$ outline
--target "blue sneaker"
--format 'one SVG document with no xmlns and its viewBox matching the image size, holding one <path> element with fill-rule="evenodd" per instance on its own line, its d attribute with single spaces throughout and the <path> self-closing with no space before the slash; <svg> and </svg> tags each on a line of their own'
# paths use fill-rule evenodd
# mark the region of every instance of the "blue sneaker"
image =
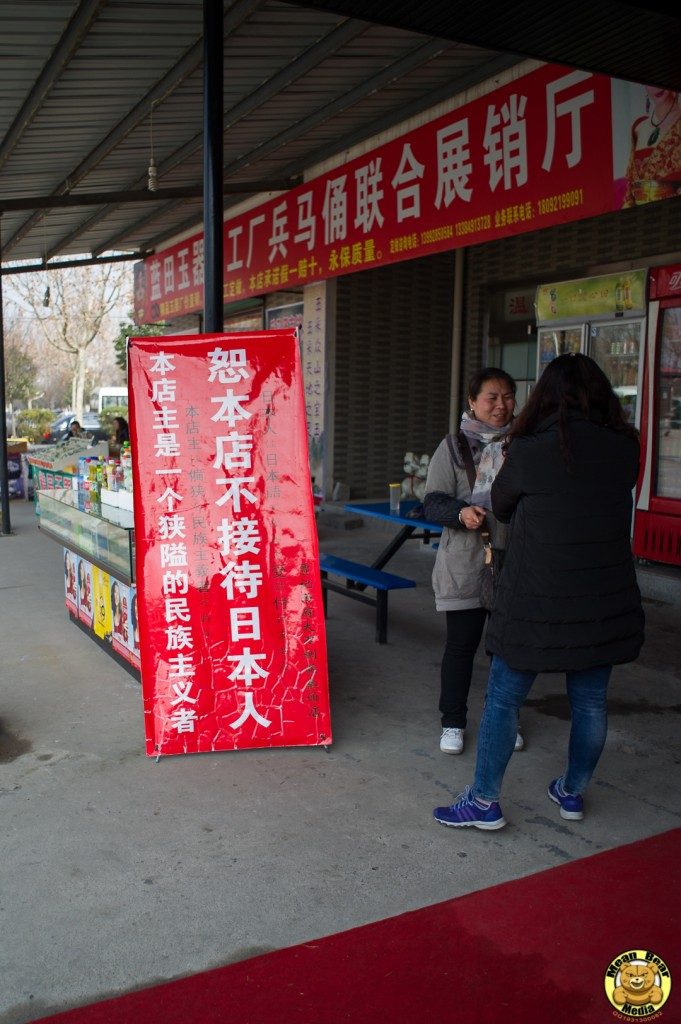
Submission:
<svg viewBox="0 0 681 1024">
<path fill-rule="evenodd" d="M 452 806 L 434 808 L 433 815 L 438 822 L 446 826 L 455 827 L 472 826 L 484 830 L 492 830 L 504 827 L 506 822 L 503 816 L 498 802 L 485 803 L 476 799 L 472 795 L 470 787 L 467 787 Z"/>
<path fill-rule="evenodd" d="M 547 791 L 549 797 L 552 801 L 560 806 L 560 814 L 562 818 L 570 820 L 579 820 L 583 819 L 583 799 L 581 795 L 577 794 L 570 794 L 566 793 L 563 787 L 563 780 L 560 778 L 552 781 L 549 786 Z"/>
</svg>

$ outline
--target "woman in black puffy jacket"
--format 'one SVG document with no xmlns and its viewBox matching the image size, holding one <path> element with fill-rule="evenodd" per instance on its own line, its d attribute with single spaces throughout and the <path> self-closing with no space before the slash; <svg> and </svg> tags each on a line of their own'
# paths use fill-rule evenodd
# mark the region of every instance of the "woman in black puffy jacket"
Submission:
<svg viewBox="0 0 681 1024">
<path fill-rule="evenodd" d="M 607 687 L 613 665 L 636 660 L 643 642 L 644 618 L 631 549 L 632 494 L 638 473 L 639 447 L 637 431 L 626 422 L 617 396 L 597 363 L 586 355 L 560 355 L 548 365 L 509 433 L 506 459 L 492 486 L 492 508 L 499 521 L 511 523 L 506 555 L 486 635 L 486 648 L 492 659 L 484 712 L 480 725 L 475 780 L 453 806 L 434 810 L 441 824 L 496 829 L 506 824 L 497 799 L 514 744 L 519 710 L 538 672 L 565 672 L 571 711 L 571 731 L 565 772 L 548 785 L 548 797 L 559 806 L 563 819 L 583 818 L 583 794 L 603 750 L 607 728 Z"/>
</svg>

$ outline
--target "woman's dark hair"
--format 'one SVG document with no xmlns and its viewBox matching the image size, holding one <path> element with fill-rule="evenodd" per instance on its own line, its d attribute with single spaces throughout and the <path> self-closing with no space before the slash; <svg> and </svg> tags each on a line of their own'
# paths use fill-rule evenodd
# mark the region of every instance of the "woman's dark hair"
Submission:
<svg viewBox="0 0 681 1024">
<path fill-rule="evenodd" d="M 507 443 L 511 444 L 515 438 L 535 433 L 541 422 L 551 415 L 558 413 L 558 427 L 561 451 L 568 465 L 572 464 L 569 429 L 570 411 L 579 410 L 585 417 L 593 419 L 633 439 L 638 439 L 638 432 L 625 418 L 619 399 L 602 369 L 591 357 L 580 354 L 565 354 L 553 359 L 543 371 L 526 404 L 514 421 L 507 437 Z"/>
<path fill-rule="evenodd" d="M 517 386 L 513 377 L 505 371 L 499 368 L 493 367 L 484 367 L 475 372 L 469 380 L 467 392 L 467 398 L 475 400 L 478 396 L 483 386 L 487 382 L 491 380 L 500 380 L 507 384 L 515 395 Z"/>
<path fill-rule="evenodd" d="M 129 429 L 128 424 L 125 418 L 116 415 L 113 420 L 115 427 L 114 431 L 116 439 L 121 442 L 129 440 Z"/>
<path fill-rule="evenodd" d="M 131 599 L 130 608 L 130 614 L 133 630 L 136 630 L 137 626 L 137 596 L 134 592 Z"/>
<path fill-rule="evenodd" d="M 120 597 L 120 588 L 117 582 L 114 581 L 111 586 L 111 604 L 112 612 L 115 613 L 117 605 L 120 607 L 121 602 Z M 114 594 L 117 593 L 118 597 L 118 601 L 116 601 Z"/>
</svg>

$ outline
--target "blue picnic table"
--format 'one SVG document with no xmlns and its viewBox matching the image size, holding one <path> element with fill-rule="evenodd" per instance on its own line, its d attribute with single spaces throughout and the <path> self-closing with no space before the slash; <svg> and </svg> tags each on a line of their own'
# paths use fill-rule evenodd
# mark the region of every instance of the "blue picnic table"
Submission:
<svg viewBox="0 0 681 1024">
<path fill-rule="evenodd" d="M 432 538 L 441 534 L 442 526 L 434 522 L 418 518 L 411 518 L 406 514 L 420 504 L 414 500 L 401 501 L 399 513 L 390 512 L 389 502 L 378 501 L 355 503 L 347 503 L 343 506 L 346 511 L 369 517 L 377 518 L 395 525 L 397 529 L 395 536 L 370 565 L 373 569 L 382 569 L 407 540 L 412 539 L 422 540 L 424 544 L 430 543 Z"/>
</svg>

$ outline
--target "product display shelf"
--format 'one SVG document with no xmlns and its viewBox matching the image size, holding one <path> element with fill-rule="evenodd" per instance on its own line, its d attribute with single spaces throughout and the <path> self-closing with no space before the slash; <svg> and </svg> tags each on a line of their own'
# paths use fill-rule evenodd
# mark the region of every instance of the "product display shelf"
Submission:
<svg viewBox="0 0 681 1024">
<path fill-rule="evenodd" d="M 40 529 L 55 540 L 126 584 L 134 583 L 134 525 L 132 512 L 87 501 L 87 492 L 68 489 L 36 492 L 36 508 L 39 518 Z"/>
</svg>

